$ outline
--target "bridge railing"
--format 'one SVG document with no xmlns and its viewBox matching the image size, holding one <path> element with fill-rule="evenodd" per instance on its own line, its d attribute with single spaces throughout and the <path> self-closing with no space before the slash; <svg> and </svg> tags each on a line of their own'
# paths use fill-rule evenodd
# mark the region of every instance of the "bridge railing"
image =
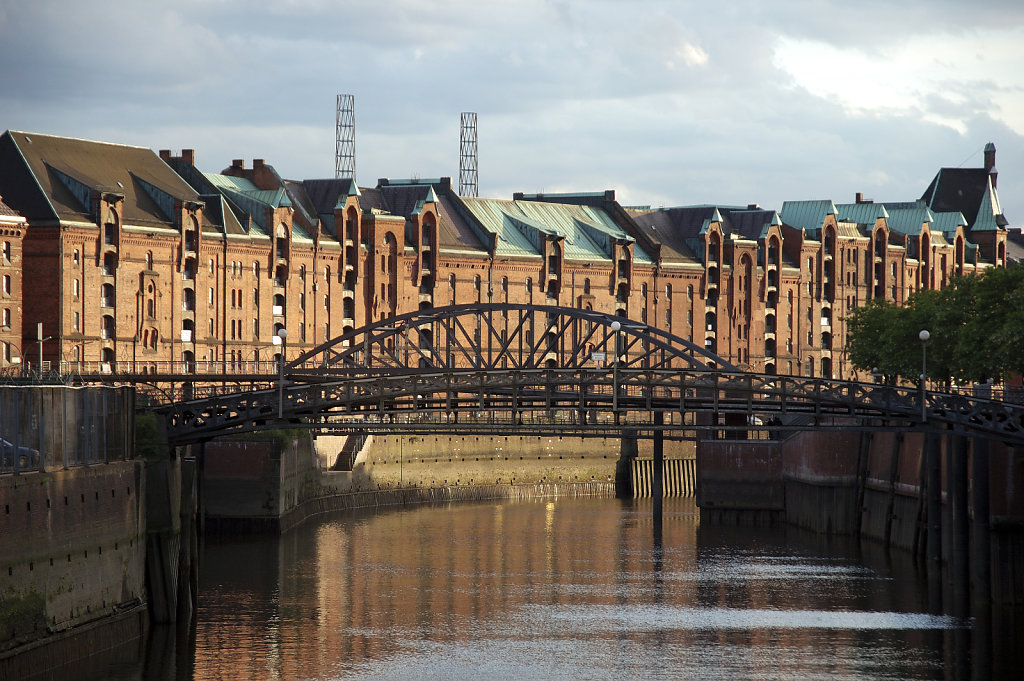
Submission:
<svg viewBox="0 0 1024 681">
<path fill-rule="evenodd" d="M 132 452 L 134 408 L 134 388 L 97 386 L 79 387 L 44 385 L 38 386 L 22 385 L 18 386 L 0 386 L 0 473 L 15 473 L 75 467 L 126 459 Z"/>
</svg>

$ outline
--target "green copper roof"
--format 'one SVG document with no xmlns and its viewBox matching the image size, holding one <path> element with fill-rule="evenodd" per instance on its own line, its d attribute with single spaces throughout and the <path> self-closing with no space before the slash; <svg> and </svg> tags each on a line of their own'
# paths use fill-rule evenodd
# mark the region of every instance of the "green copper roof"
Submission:
<svg viewBox="0 0 1024 681">
<path fill-rule="evenodd" d="M 814 200 L 810 201 L 784 201 L 781 215 L 783 222 L 789 226 L 816 234 L 822 227 L 827 216 L 837 214 L 837 208 L 831 200 Z"/>
<path fill-rule="evenodd" d="M 946 237 L 951 239 L 955 233 L 958 226 L 963 227 L 966 231 L 967 225 L 966 219 L 961 212 L 955 212 L 950 211 L 946 212 L 932 212 L 934 219 L 933 228 L 941 231 Z"/>
<path fill-rule="evenodd" d="M 922 204 L 918 207 L 910 208 L 898 208 L 889 210 L 889 216 L 887 223 L 890 230 L 906 235 L 919 235 L 925 223 L 933 223 L 935 219 L 932 212 Z"/>
<path fill-rule="evenodd" d="M 496 236 L 496 254 L 514 256 L 541 255 L 540 246 L 545 236 L 561 236 L 565 259 L 611 261 L 612 246 L 617 239 L 632 243 L 635 239 L 618 227 L 606 212 L 592 206 L 526 200 L 522 201 L 462 197 L 462 202 L 484 231 Z M 651 258 L 642 248 L 634 244 L 634 263 L 652 263 Z"/>
<path fill-rule="evenodd" d="M 983 195 L 975 222 L 971 227 L 971 231 L 998 231 L 1004 228 L 999 219 L 1002 214 L 997 195 L 991 183 L 991 176 L 989 176 L 986 190 Z"/>
<path fill-rule="evenodd" d="M 837 214 L 837 219 L 848 222 L 853 222 L 858 224 L 873 225 L 878 218 L 888 218 L 889 214 L 884 205 L 880 203 L 862 203 L 842 204 L 836 204 Z"/>
</svg>

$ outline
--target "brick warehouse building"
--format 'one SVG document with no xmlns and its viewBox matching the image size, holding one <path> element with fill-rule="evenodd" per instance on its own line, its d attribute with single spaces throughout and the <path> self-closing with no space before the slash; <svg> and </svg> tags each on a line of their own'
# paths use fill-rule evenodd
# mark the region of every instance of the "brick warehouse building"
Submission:
<svg viewBox="0 0 1024 681">
<path fill-rule="evenodd" d="M 358 188 L 348 179 L 285 181 L 264 161 L 236 162 L 218 174 L 199 171 L 191 149 L 181 153 L 10 131 L 0 137 L 0 196 L 24 218 L 24 312 L 21 348 L 35 346 L 37 322 L 44 326 L 43 357 L 69 373 L 99 365 L 112 370 L 250 370 L 281 352 L 279 330 L 286 329 L 288 358 L 364 324 L 425 307 L 476 302 L 558 304 L 626 316 L 675 333 L 755 371 L 855 378 L 844 356 L 845 317 L 852 308 L 878 296 L 901 303 L 913 289 L 942 287 L 951 275 L 1006 263 L 1006 221 L 998 207 L 994 146 L 986 148 L 984 169 L 941 169 L 920 200 L 900 203 L 789 201 L 778 212 L 754 206 L 699 206 L 653 209 L 620 206 L 612 191 L 567 195 L 516 195 L 509 200 L 458 197 L 447 178 L 411 181 L 379 180 L 374 188 Z"/>
<path fill-rule="evenodd" d="M 6 205 L 0 197 L 0 371 L 13 367 L 20 367 L 23 359 L 29 350 L 23 343 L 22 334 L 23 295 L 22 288 L 22 245 L 25 229 L 26 219 Z"/>
</svg>

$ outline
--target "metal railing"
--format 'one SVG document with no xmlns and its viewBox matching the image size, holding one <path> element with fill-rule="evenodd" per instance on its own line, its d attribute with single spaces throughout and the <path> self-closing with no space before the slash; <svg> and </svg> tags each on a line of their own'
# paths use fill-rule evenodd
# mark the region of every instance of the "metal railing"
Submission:
<svg viewBox="0 0 1024 681">
<path fill-rule="evenodd" d="M 46 385 L 0 386 L 0 474 L 61 469 L 127 459 L 132 452 L 134 435 L 135 390 L 131 387 L 110 387 L 100 386 L 78 387 Z"/>
</svg>

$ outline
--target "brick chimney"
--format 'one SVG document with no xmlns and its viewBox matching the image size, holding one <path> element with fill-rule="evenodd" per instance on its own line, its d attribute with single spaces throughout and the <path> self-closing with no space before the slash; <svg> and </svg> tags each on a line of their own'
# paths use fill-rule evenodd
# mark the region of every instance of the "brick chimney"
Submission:
<svg viewBox="0 0 1024 681">
<path fill-rule="evenodd" d="M 168 149 L 160 149 L 159 152 L 159 156 L 163 161 L 168 162 L 171 160 L 171 151 Z"/>
<path fill-rule="evenodd" d="M 992 188 L 996 188 L 998 174 L 995 165 L 995 159 L 996 149 L 994 143 L 990 142 L 985 146 L 984 155 L 984 169 L 990 176 Z"/>
<path fill-rule="evenodd" d="M 183 162 L 191 166 L 194 166 L 194 149 L 182 149 L 181 156 Z"/>
<path fill-rule="evenodd" d="M 232 168 L 243 169 L 244 167 L 244 160 L 242 159 L 235 159 L 233 160 L 232 161 Z"/>
</svg>

